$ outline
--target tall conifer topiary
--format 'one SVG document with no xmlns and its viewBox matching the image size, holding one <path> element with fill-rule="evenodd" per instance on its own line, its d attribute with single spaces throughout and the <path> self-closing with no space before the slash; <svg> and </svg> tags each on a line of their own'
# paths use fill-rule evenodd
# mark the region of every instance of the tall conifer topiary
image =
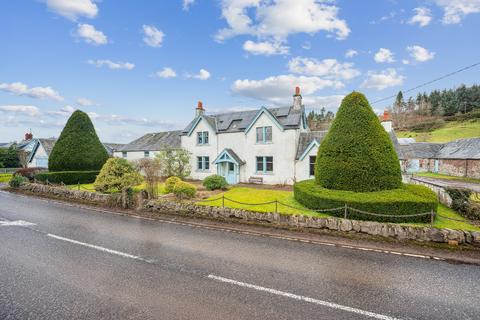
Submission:
<svg viewBox="0 0 480 320">
<path fill-rule="evenodd" d="M 108 154 L 104 146 L 100 141 L 95 131 L 95 129 L 88 115 L 78 109 L 71 115 L 64 128 L 59 138 L 56 142 L 49 157 L 49 171 L 75 171 L 100 170 L 108 158 Z"/>
<path fill-rule="evenodd" d="M 401 174 L 399 160 L 389 137 L 363 94 L 354 92 L 344 98 L 330 129 L 319 148 L 316 162 L 315 179 L 318 184 L 329 189 L 346 190 L 358 192 L 366 192 L 393 189 L 401 186 Z"/>
</svg>

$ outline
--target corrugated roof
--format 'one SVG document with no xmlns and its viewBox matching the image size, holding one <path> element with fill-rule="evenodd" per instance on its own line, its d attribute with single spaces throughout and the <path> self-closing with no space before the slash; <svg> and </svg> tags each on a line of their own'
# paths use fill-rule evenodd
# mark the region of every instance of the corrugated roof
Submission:
<svg viewBox="0 0 480 320">
<path fill-rule="evenodd" d="M 310 132 L 304 132 L 300 133 L 298 146 L 297 148 L 296 159 L 298 160 L 302 155 L 311 143 L 315 140 L 320 144 L 327 133 L 329 131 L 312 131 Z"/>
<path fill-rule="evenodd" d="M 116 151 L 159 151 L 163 150 L 167 148 L 181 148 L 181 136 L 180 138 L 181 131 L 168 131 L 166 132 L 149 133 L 121 147 Z"/>
<path fill-rule="evenodd" d="M 203 116 L 218 133 L 231 132 L 240 132 L 245 130 L 252 122 L 260 109 L 256 110 L 253 110 L 234 112 L 222 114 Z M 282 107 L 280 108 L 268 108 L 268 110 L 276 119 L 284 129 L 293 129 L 300 128 L 302 115 L 303 110 L 294 110 L 293 107 Z M 183 131 L 183 134 L 187 134 L 196 123 L 198 119 L 198 117 L 191 121 Z"/>
</svg>

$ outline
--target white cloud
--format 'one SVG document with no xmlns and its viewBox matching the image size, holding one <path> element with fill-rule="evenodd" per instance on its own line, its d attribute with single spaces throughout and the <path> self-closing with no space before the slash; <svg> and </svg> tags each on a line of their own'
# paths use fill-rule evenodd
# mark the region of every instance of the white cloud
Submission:
<svg viewBox="0 0 480 320">
<path fill-rule="evenodd" d="M 162 70 L 155 73 L 156 76 L 162 78 L 175 78 L 177 75 L 175 71 L 172 68 L 168 67 L 164 67 Z"/>
<path fill-rule="evenodd" d="M 116 70 L 124 69 L 125 70 L 132 70 L 135 66 L 135 64 L 127 62 L 114 62 L 110 60 L 88 60 L 87 63 L 93 65 L 94 65 L 98 68 L 105 66 L 106 66 L 111 69 Z"/>
<path fill-rule="evenodd" d="M 311 43 L 309 41 L 305 41 L 307 42 L 302 43 L 301 47 L 305 50 L 310 50 L 311 48 Z"/>
<path fill-rule="evenodd" d="M 96 45 L 102 45 L 107 44 L 108 40 L 106 35 L 102 32 L 98 30 L 96 30 L 94 26 L 89 24 L 78 24 L 77 29 L 76 36 L 77 36 L 83 39 L 86 43 Z"/>
<path fill-rule="evenodd" d="M 95 1 L 89 0 L 46 0 L 47 7 L 52 11 L 71 20 L 75 21 L 78 17 L 95 18 L 98 13 L 98 8 L 95 3 Z"/>
<path fill-rule="evenodd" d="M 0 106 L 0 112 L 5 112 L 9 113 L 22 114 L 26 115 L 31 116 L 31 117 L 40 115 L 40 111 L 38 107 L 30 105 L 2 105 L 4 106 Z"/>
<path fill-rule="evenodd" d="M 81 106 L 90 106 L 94 105 L 94 102 L 86 98 L 81 97 L 76 100 L 76 103 Z"/>
<path fill-rule="evenodd" d="M 64 99 L 59 93 L 52 88 L 48 86 L 49 87 L 35 87 L 29 88 L 26 84 L 19 82 L 12 83 L 0 83 L 0 90 L 6 91 L 19 96 L 27 96 L 32 98 L 41 99 L 48 99 L 58 101 L 63 101 Z"/>
<path fill-rule="evenodd" d="M 350 49 L 346 51 L 345 56 L 347 58 L 352 58 L 357 55 L 358 55 L 358 52 L 357 51 L 353 49 Z"/>
<path fill-rule="evenodd" d="M 249 34 L 259 37 L 271 37 L 277 39 L 286 39 L 290 34 L 301 33 L 313 34 L 319 31 L 325 31 L 336 34 L 337 39 L 344 39 L 349 35 L 350 31 L 346 21 L 338 18 L 339 8 L 330 1 L 304 0 L 283 0 L 271 1 L 249 0 L 222 0 L 222 17 L 226 20 L 228 27 L 218 31 L 215 38 L 220 41 L 239 35 Z"/>
<path fill-rule="evenodd" d="M 143 41 L 148 45 L 156 48 L 161 47 L 165 34 L 160 30 L 158 30 L 155 26 L 151 25 L 143 25 L 143 35 L 144 33 Z"/>
<path fill-rule="evenodd" d="M 248 39 L 243 45 L 243 49 L 248 52 L 254 55 L 266 55 L 264 56 L 277 55 L 288 54 L 289 50 L 289 47 L 282 45 L 282 43 L 278 41 L 276 42 L 262 41 L 264 42 L 255 42 Z"/>
<path fill-rule="evenodd" d="M 190 8 L 195 2 L 195 0 L 183 0 L 183 10 L 188 11 Z"/>
<path fill-rule="evenodd" d="M 368 72 L 367 79 L 362 83 L 361 87 L 370 89 L 383 90 L 389 87 L 399 86 L 403 84 L 405 77 L 401 75 L 397 74 L 396 70 L 392 68 L 389 68 L 385 70 L 380 72 L 374 72 L 372 71 Z"/>
<path fill-rule="evenodd" d="M 431 10 L 428 8 L 422 7 L 418 7 L 413 9 L 413 10 L 416 14 L 407 22 L 410 24 L 417 24 L 421 27 L 424 27 L 431 23 L 431 19 L 432 21 Z"/>
<path fill-rule="evenodd" d="M 391 63 L 395 61 L 393 53 L 388 49 L 384 48 L 380 48 L 378 52 L 374 54 L 374 60 L 379 63 Z"/>
<path fill-rule="evenodd" d="M 445 24 L 459 24 L 466 15 L 476 13 L 480 13 L 480 0 L 434 0 L 437 5 L 443 8 L 444 14 L 442 21 Z"/>
<path fill-rule="evenodd" d="M 420 62 L 424 62 L 433 59 L 435 55 L 435 52 L 430 52 L 426 49 L 422 47 L 417 45 L 412 45 L 414 46 L 408 46 L 407 49 L 409 52 L 411 57 L 417 61 Z"/>
<path fill-rule="evenodd" d="M 200 69 L 199 73 L 197 74 L 192 75 L 190 74 L 186 74 L 187 79 L 188 78 L 192 78 L 202 80 L 206 80 L 210 78 L 211 76 L 210 72 L 204 69 Z"/>
<path fill-rule="evenodd" d="M 57 111 L 48 111 L 47 114 L 51 116 L 58 116 L 67 117 L 71 115 L 76 109 L 73 107 L 69 105 L 66 105 Z"/>
<path fill-rule="evenodd" d="M 334 59 L 329 59 L 319 60 L 312 58 L 295 57 L 288 62 L 288 67 L 290 71 L 294 73 L 312 76 L 316 76 L 323 77 L 328 79 L 347 80 L 351 79 L 360 75 L 359 71 L 353 67 L 353 63 L 341 63 Z"/>
<path fill-rule="evenodd" d="M 302 95 L 306 98 L 319 90 L 326 88 L 339 88 L 344 87 L 342 83 L 338 81 L 329 79 L 324 79 L 315 76 L 309 77 L 305 76 L 287 75 L 280 75 L 278 76 L 273 76 L 260 80 L 251 80 L 247 79 L 235 81 L 232 86 L 232 92 L 235 94 L 247 97 L 279 104 L 291 103 L 291 97 L 296 86 L 301 87 Z"/>
</svg>

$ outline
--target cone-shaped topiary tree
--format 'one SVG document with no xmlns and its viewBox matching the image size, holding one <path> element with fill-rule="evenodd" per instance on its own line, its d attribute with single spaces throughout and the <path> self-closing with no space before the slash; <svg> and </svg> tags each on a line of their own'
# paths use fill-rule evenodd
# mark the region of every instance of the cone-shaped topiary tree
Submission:
<svg viewBox="0 0 480 320">
<path fill-rule="evenodd" d="M 316 161 L 315 178 L 316 182 L 324 188 L 360 192 L 366 192 L 393 189 L 401 186 L 401 174 L 399 160 L 389 137 L 363 94 L 354 92 L 344 98 L 330 129 L 319 148 Z"/>
<path fill-rule="evenodd" d="M 73 171 L 100 170 L 108 158 L 108 154 L 104 146 L 100 141 L 95 131 L 95 129 L 88 115 L 80 110 L 76 110 L 71 116 L 67 122 L 59 138 L 56 142 L 49 157 L 49 171 Z"/>
</svg>

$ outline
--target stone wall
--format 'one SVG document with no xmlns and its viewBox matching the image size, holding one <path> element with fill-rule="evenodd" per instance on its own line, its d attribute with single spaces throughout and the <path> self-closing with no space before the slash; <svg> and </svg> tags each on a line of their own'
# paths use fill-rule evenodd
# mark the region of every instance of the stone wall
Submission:
<svg viewBox="0 0 480 320">
<path fill-rule="evenodd" d="M 425 227 L 415 227 L 389 223 L 382 223 L 370 221 L 363 221 L 344 219 L 333 217 L 324 218 L 299 215 L 286 215 L 272 212 L 268 213 L 255 212 L 247 210 L 198 205 L 190 202 L 183 202 L 168 200 L 158 200 L 154 201 L 142 200 L 140 208 L 150 212 L 198 217 L 244 223 L 260 223 L 279 227 L 296 228 L 325 229 L 346 232 L 355 232 L 404 240 L 430 241 L 444 243 L 455 241 L 480 246 L 480 232 L 475 232 Z M 65 188 L 32 183 L 21 186 L 21 190 L 75 201 L 83 201 L 111 206 L 114 200 L 111 195 L 95 193 L 86 191 L 65 189 Z"/>
<path fill-rule="evenodd" d="M 255 212 L 239 209 L 215 207 L 198 205 L 192 203 L 163 200 L 146 201 L 143 208 L 153 212 L 218 219 L 228 221 L 232 221 L 269 224 L 274 226 L 319 229 L 325 229 L 346 232 L 355 232 L 386 237 L 390 237 L 402 240 L 408 240 L 427 241 L 445 243 L 452 241 L 456 241 L 459 243 L 467 243 L 480 246 L 480 232 L 463 231 L 448 229 L 442 229 L 427 227 L 415 227 L 402 225 L 391 223 L 382 223 L 370 221 L 363 221 L 344 219 L 334 217 L 324 218 L 299 215 L 285 215 L 277 213 L 265 213 Z"/>
<path fill-rule="evenodd" d="M 480 160 L 475 160 L 471 159 L 469 160 L 443 159 L 439 159 L 439 173 L 454 176 L 476 178 L 480 178 Z"/>
<path fill-rule="evenodd" d="M 433 183 L 430 183 L 416 179 L 417 178 L 408 178 L 408 183 L 417 184 L 423 185 L 429 188 L 436 193 L 438 198 L 440 202 L 441 203 L 449 207 L 451 207 L 452 200 L 450 196 L 446 191 L 444 187 L 437 185 Z"/>
<path fill-rule="evenodd" d="M 65 199 L 77 200 L 91 202 L 101 204 L 109 204 L 111 201 L 111 197 L 110 195 L 91 192 L 80 190 L 73 190 L 65 188 L 54 186 L 40 184 L 34 183 L 28 183 L 20 187 L 21 190 L 52 196 Z"/>
</svg>

